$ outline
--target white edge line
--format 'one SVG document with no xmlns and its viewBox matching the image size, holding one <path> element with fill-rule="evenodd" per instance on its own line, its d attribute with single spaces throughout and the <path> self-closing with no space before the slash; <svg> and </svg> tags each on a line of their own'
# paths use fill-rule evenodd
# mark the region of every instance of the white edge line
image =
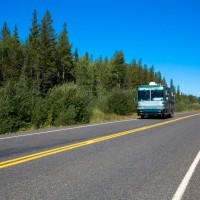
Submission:
<svg viewBox="0 0 200 200">
<path fill-rule="evenodd" d="M 52 130 L 48 131 L 38 132 L 27 134 L 19 135 L 15 136 L 5 137 L 0 138 L 0 140 L 2 140 L 16 138 L 30 136 L 43 134 L 55 132 L 70 130 L 82 128 L 91 127 L 96 126 L 109 124 L 123 122 L 130 121 L 134 121 L 138 119 L 130 119 L 128 120 L 124 120 L 109 122 L 94 124 L 80 126 L 68 128 L 60 129 Z"/>
<path fill-rule="evenodd" d="M 197 155 L 189 169 L 186 174 L 179 186 L 177 190 L 172 199 L 173 200 L 181 200 L 182 197 L 186 189 L 193 174 L 195 170 L 197 165 L 198 165 L 200 158 L 200 150 Z"/>
</svg>

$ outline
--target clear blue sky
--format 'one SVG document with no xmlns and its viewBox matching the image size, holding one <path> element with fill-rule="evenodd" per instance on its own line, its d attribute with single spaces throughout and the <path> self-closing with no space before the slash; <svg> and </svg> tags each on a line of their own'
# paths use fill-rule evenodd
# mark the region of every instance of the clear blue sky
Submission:
<svg viewBox="0 0 200 200">
<path fill-rule="evenodd" d="M 78 48 L 80 54 L 84 54 L 87 51 L 92 54 L 96 58 L 102 55 L 103 57 L 108 56 L 109 58 L 114 54 L 115 50 L 123 50 L 125 57 L 127 63 L 131 62 L 132 58 L 137 60 L 142 58 L 143 64 L 147 64 L 150 68 L 153 64 L 156 71 L 160 71 L 166 79 L 168 83 L 172 77 L 176 86 L 180 85 L 181 91 L 185 93 L 200 96 L 200 0 L 117 0 L 30 0 L 0 0 L 0 29 L 6 20 L 9 26 L 12 30 L 15 24 L 18 28 L 20 37 L 23 41 L 28 36 L 31 23 L 33 10 L 36 9 L 39 21 L 41 20 L 44 14 L 47 9 L 52 13 L 53 25 L 56 33 L 60 33 L 64 22 L 67 22 L 68 33 L 70 42 L 74 48 Z"/>
</svg>

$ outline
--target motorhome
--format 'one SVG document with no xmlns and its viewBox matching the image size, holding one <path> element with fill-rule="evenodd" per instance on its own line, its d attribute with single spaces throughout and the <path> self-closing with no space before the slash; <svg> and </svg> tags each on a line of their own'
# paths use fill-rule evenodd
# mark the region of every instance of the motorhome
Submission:
<svg viewBox="0 0 200 200">
<path fill-rule="evenodd" d="M 154 82 L 150 82 L 149 85 L 142 85 L 137 87 L 137 114 L 143 118 L 151 116 L 159 116 L 163 118 L 169 117 L 173 117 L 174 113 L 174 106 L 175 100 L 174 91 L 172 91 L 169 87 L 158 84 Z"/>
</svg>

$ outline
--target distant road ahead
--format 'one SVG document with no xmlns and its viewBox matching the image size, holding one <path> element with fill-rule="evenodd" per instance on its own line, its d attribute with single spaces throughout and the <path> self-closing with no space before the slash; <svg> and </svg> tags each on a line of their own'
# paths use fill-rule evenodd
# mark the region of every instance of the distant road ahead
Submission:
<svg viewBox="0 0 200 200">
<path fill-rule="evenodd" d="M 172 119 L 139 119 L 85 126 L 68 128 L 56 130 L 41 131 L 36 133 L 16 134 L 6 135 L 0 137 L 0 199 L 74 199 L 83 199 L 87 200 L 102 199 L 167 199 L 199 199 L 200 195 L 199 185 L 200 177 L 199 153 L 200 149 L 200 113 L 185 113 L 183 114 L 178 114 Z"/>
</svg>

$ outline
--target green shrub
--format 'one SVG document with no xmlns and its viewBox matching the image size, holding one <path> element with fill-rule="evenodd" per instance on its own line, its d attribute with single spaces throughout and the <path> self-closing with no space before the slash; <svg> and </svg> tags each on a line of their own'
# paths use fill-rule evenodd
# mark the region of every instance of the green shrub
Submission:
<svg viewBox="0 0 200 200">
<path fill-rule="evenodd" d="M 89 122 L 89 120 L 91 113 L 91 109 L 90 104 L 92 99 L 86 90 L 74 84 L 65 84 L 63 85 L 54 87 L 49 93 L 47 97 L 47 99 L 49 107 L 48 116 L 50 115 L 52 118 L 50 123 L 49 124 L 58 126 L 62 125 L 66 125 L 80 123 L 84 123 Z"/>
<path fill-rule="evenodd" d="M 68 109 L 65 111 L 61 111 L 61 114 L 60 112 L 57 118 L 56 118 L 54 123 L 56 126 L 60 125 L 75 124 L 76 122 L 76 110 L 74 105 L 70 105 Z"/>
<path fill-rule="evenodd" d="M 35 128 L 42 128 L 45 124 L 46 126 L 46 122 L 49 120 L 48 116 L 49 118 L 48 114 L 49 110 L 49 106 L 47 101 L 46 98 L 38 97 L 35 103 L 34 108 L 32 112 L 31 123 Z"/>
<path fill-rule="evenodd" d="M 113 90 L 110 94 L 109 92 L 108 96 L 103 99 L 103 105 L 100 107 L 107 113 L 113 113 L 121 115 L 128 115 L 134 112 L 136 108 L 135 109 L 135 105 L 133 101 L 133 95 L 132 91 L 119 90 L 119 89 L 117 90 Z"/>
<path fill-rule="evenodd" d="M 0 89 L 0 133 L 2 134 L 10 132 L 14 132 L 17 131 L 22 128 L 26 128 L 30 126 L 32 112 L 35 102 L 35 96 L 36 98 L 35 92 L 33 89 L 29 89 L 26 84 L 22 82 L 16 83 L 12 83 L 10 82 Z"/>
</svg>

